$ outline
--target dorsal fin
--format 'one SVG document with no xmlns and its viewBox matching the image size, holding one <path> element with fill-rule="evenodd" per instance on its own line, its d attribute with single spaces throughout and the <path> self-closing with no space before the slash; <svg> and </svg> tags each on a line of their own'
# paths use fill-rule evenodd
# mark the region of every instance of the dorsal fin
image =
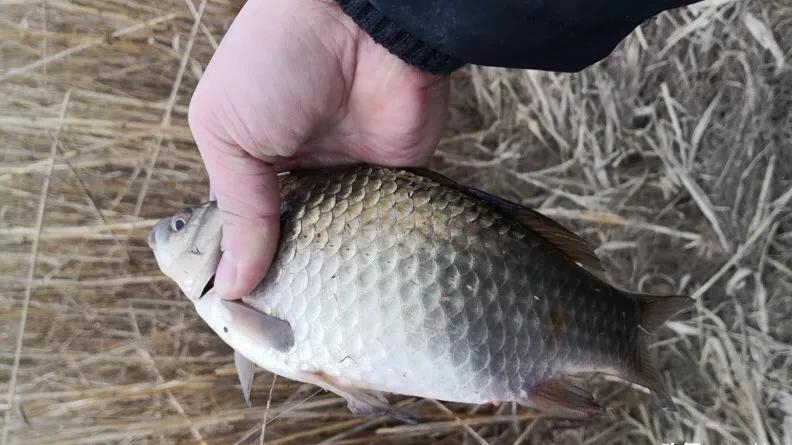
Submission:
<svg viewBox="0 0 792 445">
<path fill-rule="evenodd" d="M 480 190 L 472 188 L 467 188 L 468 194 L 478 197 L 499 207 L 512 215 L 523 224 L 537 233 L 553 244 L 574 261 L 596 270 L 604 270 L 600 260 L 587 242 L 557 222 L 535 210 L 501 198 L 496 197 Z"/>
<path fill-rule="evenodd" d="M 437 182 L 457 189 L 469 195 L 482 200 L 498 208 L 502 211 L 512 216 L 526 226 L 544 238 L 559 249 L 575 262 L 594 270 L 604 270 L 600 260 L 587 242 L 554 220 L 532 209 L 505 199 L 494 196 L 479 189 L 463 186 L 442 174 L 423 168 L 409 168 L 408 170 L 418 175 L 427 177 Z"/>
<path fill-rule="evenodd" d="M 669 296 L 641 294 L 634 293 L 633 296 L 637 299 L 640 309 L 640 324 L 643 329 L 650 333 L 654 332 L 668 320 L 678 313 L 689 308 L 694 304 L 694 300 L 685 295 L 667 295 Z"/>
</svg>

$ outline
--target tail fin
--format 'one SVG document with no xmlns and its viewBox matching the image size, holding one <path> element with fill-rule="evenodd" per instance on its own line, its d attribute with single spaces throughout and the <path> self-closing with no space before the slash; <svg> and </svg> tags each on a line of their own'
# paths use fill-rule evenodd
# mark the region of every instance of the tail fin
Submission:
<svg viewBox="0 0 792 445">
<path fill-rule="evenodd" d="M 633 294 L 639 304 L 640 327 L 650 333 L 654 332 L 669 319 L 683 310 L 692 306 L 694 300 L 686 296 L 663 296 L 640 294 Z M 648 349 L 645 341 L 641 340 L 638 344 L 637 358 L 633 375 L 631 381 L 652 391 L 665 409 L 676 411 L 676 407 L 669 393 L 668 388 L 663 381 L 659 373 L 650 362 L 648 358 Z"/>
<path fill-rule="evenodd" d="M 649 361 L 645 354 L 646 350 L 646 346 L 642 344 L 640 347 L 642 348 L 636 367 L 635 374 L 631 380 L 635 383 L 648 389 L 654 393 L 662 407 L 670 411 L 677 411 L 676 405 L 670 395 L 669 391 L 660 374 Z"/>
<path fill-rule="evenodd" d="M 639 302 L 640 326 L 650 333 L 654 332 L 668 320 L 679 312 L 692 306 L 694 300 L 686 296 L 663 296 L 640 294 L 633 294 Z"/>
</svg>

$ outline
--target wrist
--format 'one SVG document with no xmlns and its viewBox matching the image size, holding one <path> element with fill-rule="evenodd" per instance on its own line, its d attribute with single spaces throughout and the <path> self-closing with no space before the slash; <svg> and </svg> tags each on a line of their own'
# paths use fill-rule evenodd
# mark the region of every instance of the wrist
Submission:
<svg viewBox="0 0 792 445">
<path fill-rule="evenodd" d="M 432 47 L 404 30 L 400 26 L 380 12 L 374 5 L 367 0 L 335 0 L 343 11 L 362 31 L 367 33 L 374 41 L 408 64 L 430 74 L 447 74 L 462 66 L 463 62 Z"/>
</svg>

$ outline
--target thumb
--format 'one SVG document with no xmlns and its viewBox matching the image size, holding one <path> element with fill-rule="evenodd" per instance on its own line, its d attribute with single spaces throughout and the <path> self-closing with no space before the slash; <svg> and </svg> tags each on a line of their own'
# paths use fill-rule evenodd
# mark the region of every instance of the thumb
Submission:
<svg viewBox="0 0 792 445">
<path fill-rule="evenodd" d="M 238 145 L 224 141 L 204 131 L 199 123 L 191 126 L 209 177 L 212 195 L 216 198 L 222 221 L 222 256 L 215 275 L 215 289 L 223 298 L 234 299 L 248 295 L 265 277 L 274 255 L 279 237 L 280 213 L 280 192 L 276 174 L 271 165 L 248 154 Z"/>
</svg>

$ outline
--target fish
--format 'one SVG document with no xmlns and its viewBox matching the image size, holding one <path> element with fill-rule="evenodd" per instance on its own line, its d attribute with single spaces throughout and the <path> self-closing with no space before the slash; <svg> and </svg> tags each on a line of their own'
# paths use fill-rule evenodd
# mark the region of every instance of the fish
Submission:
<svg viewBox="0 0 792 445">
<path fill-rule="evenodd" d="M 212 284 L 221 253 L 222 214 L 215 201 L 184 208 L 154 224 L 148 239 L 160 270 L 177 284 L 209 327 L 235 351 L 235 361 L 246 402 L 250 403 L 251 384 L 256 366 L 290 379 L 319 386 L 346 399 L 349 410 L 356 415 L 385 414 L 408 423 L 417 420 L 412 414 L 393 408 L 385 394 L 395 394 L 470 404 L 515 402 L 552 417 L 588 418 L 606 413 L 585 378 L 602 373 L 648 389 L 664 409 L 676 409 L 671 395 L 648 356 L 647 337 L 672 317 L 690 307 L 693 301 L 685 295 L 649 295 L 618 289 L 601 278 L 603 265 L 586 241 L 539 211 L 464 185 L 429 169 L 357 164 L 337 167 L 294 170 L 278 176 L 281 195 L 280 236 L 274 260 L 263 281 L 248 295 L 237 301 L 220 298 Z"/>
</svg>

